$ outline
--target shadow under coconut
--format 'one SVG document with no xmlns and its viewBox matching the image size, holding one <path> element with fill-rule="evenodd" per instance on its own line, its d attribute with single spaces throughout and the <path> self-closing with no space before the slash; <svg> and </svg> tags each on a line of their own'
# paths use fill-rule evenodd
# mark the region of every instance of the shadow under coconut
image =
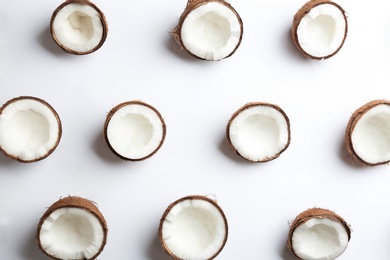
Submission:
<svg viewBox="0 0 390 260">
<path fill-rule="evenodd" d="M 288 27 L 288 30 L 286 30 L 281 39 L 283 46 L 291 56 L 303 62 L 308 60 L 308 58 L 304 57 L 299 51 L 295 45 L 292 39 L 291 31 L 291 27 Z"/>
<path fill-rule="evenodd" d="M 342 161 L 347 165 L 353 168 L 358 169 L 364 169 L 368 167 L 364 165 L 355 159 L 353 157 L 348 151 L 345 143 L 344 134 L 340 139 L 339 156 Z"/>
<path fill-rule="evenodd" d="M 50 26 L 49 24 L 46 28 L 45 28 L 38 34 L 37 39 L 39 43 L 44 49 L 53 54 L 57 56 L 58 55 L 62 55 L 64 56 L 68 53 L 66 53 L 56 44 L 51 35 Z"/>
<path fill-rule="evenodd" d="M 165 251 L 163 250 L 159 240 L 158 235 L 155 235 L 150 243 L 149 248 L 148 246 L 147 251 L 146 253 L 149 260 L 169 260 L 171 259 Z"/>
<path fill-rule="evenodd" d="M 21 250 L 23 259 L 30 260 L 40 260 L 51 259 L 51 258 L 47 256 L 39 249 L 37 244 L 36 241 L 36 230 L 34 229 L 35 230 L 31 230 L 27 237 L 25 242 L 22 246 Z"/>
<path fill-rule="evenodd" d="M 291 250 L 288 249 L 287 244 L 287 240 L 283 240 L 281 241 L 280 250 L 280 255 L 281 259 L 286 260 L 295 260 L 297 259 L 291 251 Z"/>
<path fill-rule="evenodd" d="M 93 149 L 98 156 L 105 161 L 111 163 L 119 163 L 124 161 L 113 153 L 109 148 L 104 138 L 104 136 L 103 132 L 98 132 L 95 136 L 92 142 L 92 145 Z"/>
</svg>

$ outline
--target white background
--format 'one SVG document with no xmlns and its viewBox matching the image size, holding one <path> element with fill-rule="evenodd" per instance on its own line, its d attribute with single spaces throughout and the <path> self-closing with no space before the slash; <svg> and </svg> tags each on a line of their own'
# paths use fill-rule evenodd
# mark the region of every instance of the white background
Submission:
<svg viewBox="0 0 390 260">
<path fill-rule="evenodd" d="M 198 61 L 179 49 L 169 33 L 175 26 L 187 2 L 178 0 L 154 1 L 97 1 L 93 2 L 105 13 L 109 26 L 108 38 L 101 49 L 87 56 L 76 56 L 64 53 L 53 41 L 49 32 L 50 15 L 61 2 L 52 0 L 30 1 L 15 0 L 11 1 L 0 0 L 0 104 L 18 96 L 29 95 L 44 99 L 56 109 L 62 120 L 63 134 L 60 144 L 52 155 L 40 162 L 25 164 L 10 160 L 0 153 L 0 259 L 47 259 L 38 249 L 35 243 L 36 225 L 47 207 L 63 196 L 78 195 L 97 202 L 108 223 L 109 231 L 107 244 L 99 259 L 168 260 L 158 243 L 157 232 L 160 217 L 168 204 L 186 195 L 215 195 L 229 222 L 228 242 L 218 258 L 223 260 L 250 259 L 292 259 L 291 254 L 285 249 L 289 224 L 301 211 L 314 206 L 331 209 L 346 219 L 353 229 L 350 245 L 340 259 L 390 259 L 390 170 L 388 166 L 369 168 L 353 163 L 344 146 L 345 127 L 353 111 L 370 100 L 390 97 L 389 81 L 390 55 L 390 19 L 385 1 L 337 1 L 348 13 L 349 30 L 345 45 L 337 55 L 323 62 L 302 58 L 291 42 L 290 31 L 293 15 L 306 2 L 301 0 L 257 1 L 229 1 L 244 21 L 244 32 L 242 44 L 233 56 L 220 62 Z M 225 139 L 225 127 L 231 115 L 244 104 L 253 100 L 278 104 L 290 118 L 292 137 L 290 146 L 278 159 L 264 164 L 246 162 L 232 152 Z M 121 161 L 112 154 L 105 144 L 102 133 L 105 116 L 113 106 L 128 100 L 142 100 L 156 107 L 164 117 L 167 125 L 167 137 L 161 149 L 149 160 L 134 163 Z"/>
</svg>

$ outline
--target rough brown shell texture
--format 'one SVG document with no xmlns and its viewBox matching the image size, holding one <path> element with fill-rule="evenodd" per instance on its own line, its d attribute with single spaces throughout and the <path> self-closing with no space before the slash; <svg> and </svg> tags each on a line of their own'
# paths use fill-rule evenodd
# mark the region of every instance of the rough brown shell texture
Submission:
<svg viewBox="0 0 390 260">
<path fill-rule="evenodd" d="M 335 55 L 342 47 L 343 46 L 347 36 L 348 30 L 348 25 L 346 13 L 342 7 L 336 3 L 328 0 L 311 0 L 301 7 L 294 16 L 291 30 L 292 38 L 294 44 L 301 54 L 306 57 L 309 58 L 317 60 L 327 59 Z M 313 56 L 309 54 L 305 51 L 302 48 L 299 43 L 297 31 L 299 25 L 303 17 L 309 13 L 311 9 L 322 4 L 330 4 L 336 6 L 342 13 L 344 17 L 345 23 L 345 34 L 343 40 L 338 49 L 334 52 L 328 55 L 323 57 L 319 57 Z"/>
<path fill-rule="evenodd" d="M 187 18 L 188 14 L 192 12 L 195 9 L 205 4 L 207 4 L 211 2 L 216 2 L 224 5 L 232 11 L 236 16 L 240 24 L 241 31 L 241 35 L 240 36 L 239 41 L 236 47 L 230 54 L 223 58 L 224 59 L 229 57 L 233 55 L 241 44 L 243 33 L 243 23 L 241 18 L 237 11 L 233 8 L 230 4 L 223 0 L 188 0 L 187 4 L 185 9 L 181 15 L 177 26 L 175 27 L 171 33 L 176 41 L 180 46 L 183 49 L 189 54 L 193 57 L 203 60 L 206 60 L 194 54 L 186 48 L 182 40 L 181 35 L 181 31 L 184 20 Z"/>
<path fill-rule="evenodd" d="M 350 240 L 351 236 L 351 229 L 348 223 L 340 216 L 334 212 L 330 210 L 321 208 L 310 208 L 300 213 L 294 220 L 291 224 L 288 236 L 287 247 L 294 255 L 296 258 L 300 259 L 295 253 L 292 246 L 292 237 L 294 232 L 297 227 L 309 220 L 313 218 L 326 218 L 341 223 L 344 227 L 348 235 L 348 241 Z"/>
<path fill-rule="evenodd" d="M 97 207 L 95 202 L 88 200 L 88 199 L 76 196 L 69 196 L 60 199 L 56 202 L 51 205 L 42 216 L 39 222 L 37 230 L 36 241 L 39 248 L 42 252 L 52 258 L 56 259 L 61 260 L 61 259 L 47 253 L 43 248 L 39 239 L 41 227 L 46 218 L 52 214 L 57 209 L 70 207 L 73 208 L 79 208 L 84 210 L 96 216 L 100 223 L 103 229 L 104 235 L 102 244 L 100 248 L 96 254 L 89 259 L 95 259 L 103 250 L 107 240 L 108 229 L 106 221 L 103 215 Z"/>
<path fill-rule="evenodd" d="M 166 217 L 172 209 L 175 206 L 179 203 L 180 203 L 187 200 L 203 200 L 210 203 L 211 204 L 217 208 L 223 218 L 226 232 L 224 240 L 219 250 L 211 257 L 206 260 L 209 260 L 214 259 L 221 252 L 227 241 L 228 237 L 228 223 L 225 215 L 222 209 L 217 203 L 216 201 L 211 199 L 206 196 L 200 195 L 190 195 L 181 198 L 175 201 L 169 205 L 161 217 L 158 231 L 158 235 L 160 243 L 163 249 L 168 255 L 174 259 L 183 260 L 185 260 L 176 256 L 171 252 L 164 242 L 162 228 Z"/>
<path fill-rule="evenodd" d="M 155 154 L 161 147 L 163 144 L 165 140 L 166 134 L 166 125 L 162 116 L 158 110 L 149 104 L 146 103 L 142 101 L 135 100 L 133 101 L 129 101 L 118 104 L 118 105 L 111 109 L 109 113 L 107 114 L 104 126 L 104 137 L 107 144 L 109 148 L 115 155 L 124 160 L 131 161 L 141 161 L 149 158 Z M 161 122 L 163 130 L 163 134 L 162 139 L 159 145 L 153 152 L 146 156 L 141 158 L 136 159 L 132 158 L 128 158 L 121 155 L 112 147 L 109 141 L 107 130 L 108 126 L 113 115 L 120 109 L 124 107 L 130 105 L 134 105 L 132 104 L 141 105 L 147 107 L 154 111 L 159 118 Z"/>
<path fill-rule="evenodd" d="M 108 24 L 105 16 L 103 12 L 94 4 L 88 0 L 66 0 L 66 1 L 56 8 L 52 15 L 50 23 L 50 32 L 53 39 L 59 47 L 67 53 L 77 55 L 84 55 L 92 53 L 98 50 L 104 43 L 107 37 L 108 33 Z M 93 8 L 98 12 L 103 28 L 103 33 L 102 38 L 98 45 L 94 48 L 86 52 L 78 52 L 71 49 L 70 49 L 62 44 L 57 38 L 54 31 L 53 26 L 54 21 L 59 11 L 68 4 L 77 4 L 88 5 Z"/>
<path fill-rule="evenodd" d="M 386 164 L 390 162 L 390 161 L 386 161 L 375 163 L 371 163 L 364 160 L 360 157 L 357 154 L 354 149 L 352 139 L 352 134 L 354 130 L 356 125 L 365 113 L 372 109 L 373 108 L 379 105 L 386 105 L 390 106 L 390 101 L 386 100 L 373 100 L 365 104 L 353 112 L 352 116 L 350 118 L 346 127 L 345 138 L 345 143 L 347 150 L 352 157 L 352 158 L 356 160 L 364 165 L 370 166 L 374 166 Z"/>
<path fill-rule="evenodd" d="M 279 152 L 273 156 L 265 159 L 265 160 L 257 161 L 255 161 L 260 163 L 267 162 L 268 162 L 277 158 L 289 147 L 291 139 L 290 121 L 286 113 L 277 105 L 264 102 L 251 102 L 246 104 L 237 110 L 230 118 L 226 128 L 226 137 L 229 145 L 234 151 L 237 154 L 241 157 L 246 160 L 248 160 L 248 159 L 242 156 L 236 149 L 232 143 L 230 137 L 230 128 L 233 121 L 240 113 L 247 109 L 257 106 L 265 106 L 270 107 L 280 112 L 284 117 L 287 123 L 288 131 L 288 141 L 285 147 Z"/>
<path fill-rule="evenodd" d="M 6 107 L 14 102 L 27 99 L 34 100 L 43 104 L 51 110 L 57 121 L 59 129 L 58 136 L 55 144 L 51 150 L 49 150 L 47 154 L 43 156 L 33 160 L 27 160 L 16 157 L 13 156 L 9 154 L 0 146 L 0 150 L 3 154 L 12 159 L 24 163 L 29 163 L 36 162 L 42 160 L 46 158 L 51 154 L 52 154 L 59 144 L 62 136 L 62 126 L 60 118 L 58 114 L 55 110 L 49 103 L 42 99 L 36 97 L 28 96 L 21 96 L 12 99 L 8 101 L 1 107 L 0 108 L 0 118 L 3 111 Z"/>
</svg>

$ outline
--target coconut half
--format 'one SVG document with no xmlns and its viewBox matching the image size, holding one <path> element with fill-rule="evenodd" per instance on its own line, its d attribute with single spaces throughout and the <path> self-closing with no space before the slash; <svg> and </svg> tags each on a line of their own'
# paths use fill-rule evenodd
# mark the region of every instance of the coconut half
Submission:
<svg viewBox="0 0 390 260">
<path fill-rule="evenodd" d="M 294 255 L 300 259 L 307 260 L 328 260 L 335 259 L 341 255 L 346 249 L 351 237 L 351 229 L 344 219 L 335 213 L 329 210 L 320 208 L 311 208 L 299 214 L 290 226 L 287 245 Z"/>
<path fill-rule="evenodd" d="M 352 156 L 363 164 L 370 166 L 382 165 L 390 162 L 390 101 L 384 100 L 373 100 L 358 108 L 351 116 L 346 128 L 345 141 L 347 149 Z"/>
<path fill-rule="evenodd" d="M 103 12 L 95 5 L 87 0 L 68 0 L 60 5 L 54 12 L 52 16 L 50 26 L 51 30 L 51 34 L 54 40 L 65 52 L 78 55 L 82 55 L 91 53 L 97 50 L 102 46 L 106 39 L 108 31 L 108 26 Z"/>
<path fill-rule="evenodd" d="M 286 114 L 279 106 L 272 104 L 260 102 L 253 102 L 245 105 L 236 111 L 232 116 L 228 123 L 226 131 L 227 140 L 235 152 L 243 158 L 249 161 L 258 162 L 266 162 L 277 158 L 280 154 L 286 150 L 290 143 L 291 136 L 290 131 L 290 125 L 289 120 Z"/>
<path fill-rule="evenodd" d="M 243 23 L 237 11 L 229 4 L 223 0 L 189 0 L 185 9 L 181 16 L 177 27 L 173 30 L 173 34 L 179 45 L 191 55 L 199 59 L 216 61 L 224 59 L 232 55 L 237 49 L 241 43 L 243 32 Z"/>
<path fill-rule="evenodd" d="M 294 16 L 292 28 L 292 38 L 295 45 L 300 52 L 305 56 L 314 59 L 326 59 L 331 57 L 337 53 L 340 50 L 344 43 L 347 35 L 348 27 L 347 18 L 345 12 L 341 6 L 329 0 L 312 0 L 305 4 Z"/>
<path fill-rule="evenodd" d="M 160 148 L 165 140 L 166 132 L 166 125 L 160 113 L 152 106 L 146 103 L 139 101 L 128 101 L 115 106 L 108 114 L 105 122 L 104 131 L 105 140 L 112 152 L 121 158 L 126 160 L 137 161 L 143 160 L 148 158 L 155 154 Z"/>
<path fill-rule="evenodd" d="M 194 195 L 181 198 L 169 205 L 161 218 L 158 232 L 161 245 L 167 254 L 176 259 L 188 259 L 197 260 L 214 259 L 221 251 L 226 243 L 228 235 L 228 225 L 227 220 L 222 210 L 215 201 L 205 196 Z"/>
<path fill-rule="evenodd" d="M 37 231 L 37 243 L 42 252 L 54 259 L 72 259 L 76 260 L 89 259 L 95 259 L 102 251 L 106 243 L 107 235 L 108 231 L 106 222 L 102 214 L 94 203 L 84 198 L 71 196 L 61 199 L 50 206 L 40 219 Z"/>
<path fill-rule="evenodd" d="M 47 157 L 55 150 L 59 143 L 62 135 L 62 128 L 60 119 L 57 113 L 52 106 L 45 101 L 36 97 L 22 96 L 10 100 L 0 108 L 0 150 L 7 156 L 21 162 L 35 162 L 43 159 Z"/>
</svg>

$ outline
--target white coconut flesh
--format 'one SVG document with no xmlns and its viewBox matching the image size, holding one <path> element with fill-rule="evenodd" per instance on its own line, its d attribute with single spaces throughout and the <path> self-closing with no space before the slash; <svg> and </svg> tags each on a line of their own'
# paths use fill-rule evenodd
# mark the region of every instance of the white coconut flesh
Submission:
<svg viewBox="0 0 390 260">
<path fill-rule="evenodd" d="M 188 14 L 183 23 L 181 29 L 181 39 L 186 49 L 196 56 L 206 60 L 220 60 L 230 55 L 237 47 L 240 42 L 241 32 L 241 26 L 240 21 L 232 10 L 220 3 L 216 2 L 210 2 L 196 8 Z"/>
<path fill-rule="evenodd" d="M 43 222 L 39 234 L 39 238 L 42 248 L 50 255 L 60 259 L 90 259 L 98 253 L 104 241 L 104 230 L 98 218 L 93 214 L 83 209 L 75 207 L 63 207 L 52 212 Z"/>
<path fill-rule="evenodd" d="M 331 55 L 337 51 L 343 43 L 346 32 L 346 22 L 344 14 L 339 8 L 332 4 L 320 4 L 320 5 L 313 7 L 301 20 L 297 28 L 298 41 L 301 48 L 308 54 L 315 57 L 325 57 Z"/>
<path fill-rule="evenodd" d="M 75 3 L 71 3 L 64 6 L 57 14 L 53 22 L 52 28 L 56 38 L 60 43 L 60 44 L 73 51 L 82 53 L 91 51 L 99 45 L 103 37 L 104 27 L 98 11 L 94 8 L 88 5 Z"/>
<path fill-rule="evenodd" d="M 346 249 L 348 245 L 349 237 L 345 227 L 340 222 L 325 218 L 312 218 L 295 228 L 292 237 L 292 248 L 295 254 L 301 259 L 314 260 L 327 260 L 334 259 L 341 255 Z"/>
<path fill-rule="evenodd" d="M 126 158 L 133 159 L 139 159 L 147 157 L 155 151 L 160 145 L 164 137 L 164 129 L 162 121 L 156 112 L 147 106 L 139 104 L 129 104 L 117 110 L 111 118 L 107 126 L 107 138 L 112 148 L 120 155 Z"/>
<path fill-rule="evenodd" d="M 0 147 L 10 156 L 26 161 L 33 161 L 45 156 L 56 147 L 58 140 L 60 137 L 60 126 L 56 114 L 54 114 L 53 110 L 43 103 L 33 99 L 21 99 L 10 103 L 4 108 L 0 116 Z"/>
<path fill-rule="evenodd" d="M 356 124 L 351 135 L 352 146 L 355 152 L 360 158 L 369 163 L 373 164 L 388 161 L 390 160 L 390 105 L 377 105 L 362 115 L 362 116 Z"/>
<path fill-rule="evenodd" d="M 227 236 L 226 223 L 224 218 L 220 211 L 214 205 L 207 201 L 198 199 L 193 199 L 189 200 L 185 200 L 175 205 L 166 216 L 162 225 L 162 238 L 167 250 L 173 254 L 176 258 L 183 259 L 187 259 L 200 260 L 209 259 L 219 252 L 224 245 Z"/>
<path fill-rule="evenodd" d="M 274 108 L 269 106 L 252 106 L 240 112 L 233 120 L 230 124 L 229 131 L 229 137 L 232 145 L 241 156 L 251 161 L 264 161 L 275 156 L 285 149 L 289 142 L 289 126 L 285 117 L 281 112 Z"/>
</svg>

